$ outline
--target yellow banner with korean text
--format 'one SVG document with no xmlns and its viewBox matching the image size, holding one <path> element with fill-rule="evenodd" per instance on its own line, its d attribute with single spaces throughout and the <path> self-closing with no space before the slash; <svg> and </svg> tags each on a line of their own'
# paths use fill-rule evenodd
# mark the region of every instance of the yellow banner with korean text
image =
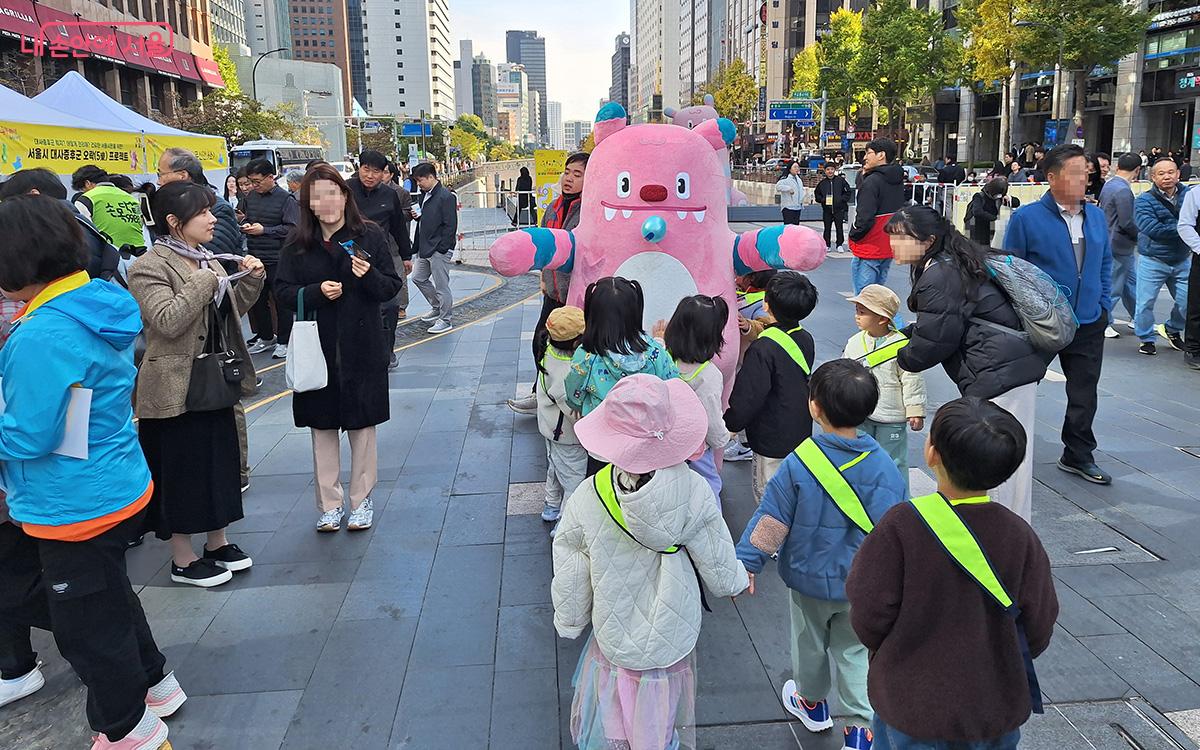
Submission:
<svg viewBox="0 0 1200 750">
<path fill-rule="evenodd" d="M 21 169 L 39 167 L 48 169 L 58 174 L 69 175 L 84 164 L 94 164 L 108 172 L 119 174 L 135 174 L 154 171 L 153 167 L 147 168 L 140 134 L 114 131 L 70 128 L 45 125 L 4 122 L 0 119 L 0 174 L 9 175 Z"/>
<path fill-rule="evenodd" d="M 149 167 L 148 171 L 154 173 L 157 169 L 158 160 L 167 148 L 183 148 L 194 153 L 201 162 L 204 170 L 228 170 L 228 151 L 224 138 L 214 136 L 192 135 L 173 135 L 145 134 L 146 151 Z"/>
<path fill-rule="evenodd" d="M 568 154 L 567 150 L 545 149 L 534 150 L 534 186 L 538 208 L 544 210 L 559 196 L 559 184 Z"/>
</svg>

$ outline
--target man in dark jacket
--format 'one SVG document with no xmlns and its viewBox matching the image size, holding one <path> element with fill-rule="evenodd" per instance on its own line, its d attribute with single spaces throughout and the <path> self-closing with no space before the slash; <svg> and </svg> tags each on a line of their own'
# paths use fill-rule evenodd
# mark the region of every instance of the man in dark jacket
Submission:
<svg viewBox="0 0 1200 750">
<path fill-rule="evenodd" d="M 346 182 L 361 214 L 381 227 L 389 239 L 389 249 L 402 283 L 397 295 L 382 306 L 383 321 L 389 337 L 385 336 L 389 353 L 390 366 L 395 367 L 397 361 L 394 349 L 395 335 L 399 319 L 406 316 L 408 300 L 407 274 L 412 270 L 412 249 L 409 234 L 409 224 L 412 204 L 411 197 L 407 192 L 392 185 L 389 180 L 390 170 L 387 158 L 378 150 L 365 150 L 359 155 L 359 172 Z"/>
<path fill-rule="evenodd" d="M 1089 170 L 1084 150 L 1076 145 L 1062 145 L 1052 150 L 1042 162 L 1051 186 L 1040 200 L 1025 205 L 1012 214 L 1005 235 L 1004 250 L 1036 264 L 1068 292 L 1079 326 L 1072 343 L 1057 354 L 1066 380 L 1067 409 L 1062 434 L 1064 451 L 1057 465 L 1060 469 L 1098 484 L 1111 484 L 1111 476 L 1099 468 L 1093 459 L 1097 444 L 1092 426 L 1098 405 L 1098 387 L 1104 349 L 1104 334 L 1111 305 L 1111 276 L 1112 260 L 1106 219 L 1099 207 L 1084 203 Z"/>
<path fill-rule="evenodd" d="M 1138 230 L 1134 215 L 1134 197 L 1131 184 L 1141 172 L 1141 160 L 1137 154 L 1127 153 L 1118 158 L 1116 174 L 1106 182 L 1100 193 L 1099 204 L 1105 214 L 1113 257 L 1112 286 L 1114 297 L 1108 316 L 1108 326 L 1105 332 L 1106 338 L 1116 338 L 1120 335 L 1113 326 L 1113 311 L 1118 297 L 1123 303 L 1132 322 L 1136 314 L 1136 278 Z"/>
<path fill-rule="evenodd" d="M 246 170 L 253 189 L 245 198 L 243 212 L 246 218 L 240 230 L 247 236 L 247 251 L 262 261 L 266 268 L 266 286 L 249 313 L 255 317 L 259 340 L 248 349 L 252 355 L 274 347 L 272 358 L 286 359 L 293 319 L 277 302 L 274 285 L 281 249 L 290 231 L 297 225 L 299 218 L 299 205 L 295 197 L 276 184 L 274 166 L 267 159 L 256 159 L 247 165 Z M 278 335 L 276 339 L 272 308 L 278 321 Z"/>
<path fill-rule="evenodd" d="M 1134 213 L 1139 232 L 1136 299 L 1137 311 L 1134 320 L 1135 333 L 1141 342 L 1139 352 L 1146 355 L 1156 355 L 1155 306 L 1162 288 L 1165 284 L 1174 301 L 1171 313 L 1164 326 L 1159 328 L 1172 347 L 1181 352 L 1184 348 L 1183 334 L 1192 253 L 1180 235 L 1178 227 L 1182 203 L 1188 186 L 1179 184 L 1178 168 L 1173 158 L 1161 157 L 1150 166 L 1150 177 L 1154 185 L 1135 200 Z"/>
<path fill-rule="evenodd" d="M 989 181 L 981 190 L 972 197 L 966 212 L 966 225 L 972 240 L 984 246 L 990 246 L 994 235 L 994 228 L 1002 206 L 1008 206 L 1015 209 L 1021 204 L 1018 198 L 1007 196 L 1008 184 L 1004 177 L 996 177 Z"/>
<path fill-rule="evenodd" d="M 581 151 L 570 154 L 566 160 L 559 184 L 560 194 L 544 211 L 541 218 L 541 227 L 572 230 L 578 226 L 581 208 L 581 197 L 589 154 Z M 542 310 L 535 328 L 533 348 L 535 359 L 537 355 L 537 335 L 545 327 L 546 321 L 553 310 L 565 305 L 570 282 L 570 273 L 557 270 L 541 271 L 541 289 L 543 296 Z M 537 406 L 536 396 L 532 394 L 526 397 L 508 400 L 509 408 L 520 414 L 535 415 Z"/>
<path fill-rule="evenodd" d="M 413 167 L 412 174 L 421 192 L 421 201 L 414 214 L 418 221 L 416 236 L 417 259 L 414 263 L 413 282 L 431 305 L 431 312 L 421 319 L 433 323 L 427 332 L 431 334 L 445 333 L 453 328 L 449 320 L 453 305 L 449 276 L 452 252 L 457 242 L 457 198 L 439 181 L 434 164 L 422 163 Z"/>
<path fill-rule="evenodd" d="M 951 184 L 958 185 L 966 180 L 966 173 L 964 168 L 957 164 L 955 157 L 951 156 L 947 156 L 945 160 L 945 166 L 938 172 L 938 182 L 945 184 Z"/>
<path fill-rule="evenodd" d="M 851 189 L 847 180 L 840 174 L 833 163 L 826 163 L 823 168 L 824 176 L 814 189 L 814 201 L 822 207 L 822 216 L 824 227 L 824 241 L 830 252 L 841 248 L 844 243 L 844 234 L 843 225 L 847 215 L 851 194 Z M 832 229 L 836 225 L 836 246 L 832 242 Z"/>
<path fill-rule="evenodd" d="M 871 283 L 885 285 L 893 255 L 889 236 L 883 229 L 891 215 L 904 204 L 904 170 L 896 161 L 897 145 L 889 139 L 875 139 L 868 144 L 864 155 L 863 172 L 859 179 L 856 216 L 849 234 L 849 245 L 854 256 L 851 263 L 852 281 L 855 295 Z"/>
<path fill-rule="evenodd" d="M 67 201 L 67 189 L 54 173 L 44 168 L 31 168 L 18 171 L 9 177 L 0 187 L 0 200 L 23 194 L 43 194 L 62 201 L 69 207 L 79 224 L 88 247 L 89 262 L 86 270 L 91 277 L 124 284 L 118 272 L 121 258 L 120 253 L 103 235 L 90 220 L 86 217 L 71 203 Z"/>
</svg>

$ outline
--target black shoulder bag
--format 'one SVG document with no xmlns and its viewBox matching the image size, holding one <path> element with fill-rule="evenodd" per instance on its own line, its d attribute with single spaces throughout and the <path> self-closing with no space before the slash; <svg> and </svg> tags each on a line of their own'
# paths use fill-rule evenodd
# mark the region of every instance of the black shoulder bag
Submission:
<svg viewBox="0 0 1200 750">
<path fill-rule="evenodd" d="M 185 407 L 188 412 L 201 412 L 222 410 L 233 406 L 241 399 L 241 384 L 245 374 L 242 360 L 228 347 L 222 322 L 215 303 L 210 303 L 207 309 L 209 320 L 209 329 L 204 351 L 193 360 Z"/>
</svg>

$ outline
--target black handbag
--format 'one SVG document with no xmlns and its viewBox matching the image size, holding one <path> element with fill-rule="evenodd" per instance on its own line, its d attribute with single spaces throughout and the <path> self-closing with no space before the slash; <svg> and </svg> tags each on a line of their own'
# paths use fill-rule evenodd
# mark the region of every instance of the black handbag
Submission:
<svg viewBox="0 0 1200 750">
<path fill-rule="evenodd" d="M 208 306 L 209 332 L 204 351 L 193 360 L 190 381 L 184 408 L 189 412 L 201 412 L 222 410 L 234 406 L 241 399 L 241 386 L 245 373 L 243 360 L 232 351 L 227 344 L 224 329 L 215 303 Z"/>
</svg>

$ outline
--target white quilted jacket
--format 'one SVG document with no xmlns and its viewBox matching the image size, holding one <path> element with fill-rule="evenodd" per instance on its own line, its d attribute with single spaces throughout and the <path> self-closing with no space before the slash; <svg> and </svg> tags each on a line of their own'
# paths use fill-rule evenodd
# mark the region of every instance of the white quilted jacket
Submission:
<svg viewBox="0 0 1200 750">
<path fill-rule="evenodd" d="M 622 472 L 614 472 L 617 495 L 632 539 L 609 515 L 589 478 L 568 499 L 553 543 L 554 575 L 552 587 L 555 626 L 560 636 L 576 639 L 591 622 L 600 651 L 616 666 L 637 670 L 668 667 L 692 652 L 701 626 L 701 600 L 691 557 L 711 597 L 728 597 L 742 592 L 748 585 L 747 573 L 735 555 L 734 544 L 707 482 L 683 464 L 658 471 L 641 489 L 629 494 L 621 489 Z M 674 544 L 687 548 L 672 554 L 659 553 Z"/>
</svg>

